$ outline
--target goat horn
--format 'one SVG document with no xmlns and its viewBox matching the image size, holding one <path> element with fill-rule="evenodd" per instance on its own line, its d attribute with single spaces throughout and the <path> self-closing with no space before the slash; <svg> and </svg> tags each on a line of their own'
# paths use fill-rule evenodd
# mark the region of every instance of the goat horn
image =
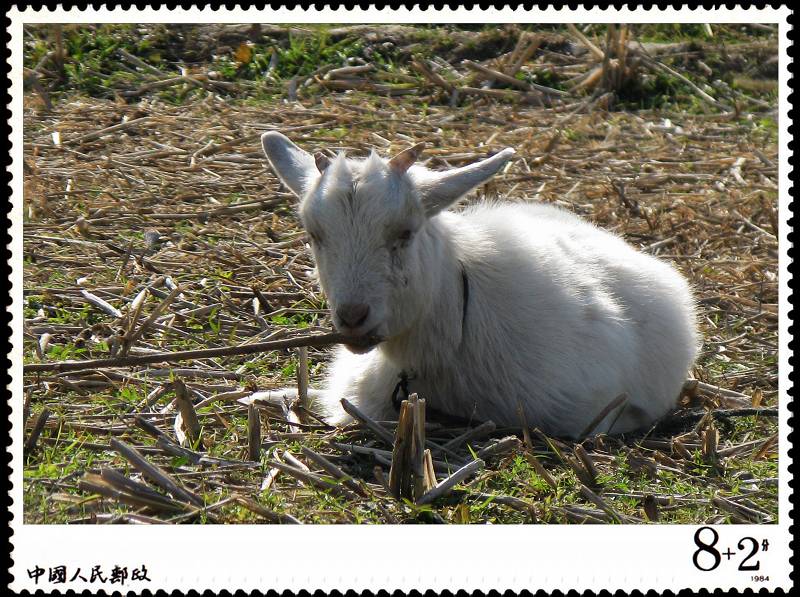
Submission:
<svg viewBox="0 0 800 597">
<path fill-rule="evenodd" d="M 324 154 L 318 151 L 314 156 L 316 166 L 320 173 L 323 173 L 330 163 L 330 159 Z"/>
<path fill-rule="evenodd" d="M 412 147 L 402 151 L 389 160 L 389 165 L 393 170 L 399 174 L 404 174 L 419 157 L 425 147 L 425 142 L 420 142 Z"/>
</svg>

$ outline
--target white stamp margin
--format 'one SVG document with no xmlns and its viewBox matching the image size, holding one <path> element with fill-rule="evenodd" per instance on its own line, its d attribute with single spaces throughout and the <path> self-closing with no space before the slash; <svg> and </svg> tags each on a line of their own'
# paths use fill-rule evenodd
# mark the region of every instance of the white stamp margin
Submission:
<svg viewBox="0 0 800 597">
<path fill-rule="evenodd" d="M 789 423 L 789 324 L 789 171 L 789 8 L 773 9 L 556 9 L 422 10 L 418 9 L 290 10 L 132 9 L 9 11 L 11 142 L 11 315 L 11 470 L 12 590 L 56 589 L 121 591 L 274 589 L 279 590 L 489 590 L 669 590 L 790 588 L 791 490 Z M 22 523 L 22 430 L 18 422 L 22 408 L 22 107 L 22 30 L 24 23 L 59 22 L 199 22 L 476 23 L 529 22 L 533 23 L 594 22 L 775 23 L 779 25 L 779 409 L 779 523 L 774 525 L 715 525 L 721 545 L 733 544 L 746 535 L 770 541 L 769 555 L 760 552 L 761 571 L 771 581 L 756 584 L 732 565 L 701 573 L 692 563 L 696 525 L 612 526 L 528 525 L 464 526 L 303 526 L 224 525 L 131 527 L 115 525 L 102 526 L 26 525 Z M 27 569 L 60 565 L 80 566 L 86 572 L 99 563 L 106 570 L 116 565 L 147 566 L 150 583 L 101 586 L 78 582 L 65 585 L 33 584 Z M 444 544 L 446 548 L 427 553 L 426 544 Z"/>
</svg>

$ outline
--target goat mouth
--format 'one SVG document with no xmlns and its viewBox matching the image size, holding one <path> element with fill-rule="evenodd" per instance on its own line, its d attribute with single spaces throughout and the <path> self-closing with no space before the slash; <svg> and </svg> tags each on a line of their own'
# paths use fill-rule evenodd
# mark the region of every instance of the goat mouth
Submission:
<svg viewBox="0 0 800 597">
<path fill-rule="evenodd" d="M 361 336 L 355 336 L 349 337 L 341 342 L 352 352 L 356 354 L 363 354 L 368 352 L 384 340 L 384 338 L 376 334 L 374 329 Z"/>
</svg>

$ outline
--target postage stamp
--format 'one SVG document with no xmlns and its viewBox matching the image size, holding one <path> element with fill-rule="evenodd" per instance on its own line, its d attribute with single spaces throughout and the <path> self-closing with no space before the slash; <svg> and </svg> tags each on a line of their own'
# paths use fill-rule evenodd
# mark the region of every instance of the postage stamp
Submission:
<svg viewBox="0 0 800 597">
<path fill-rule="evenodd" d="M 11 588 L 16 591 L 295 590 L 789 590 L 790 579 L 789 134 L 789 9 L 647 10 L 523 9 L 104 9 L 9 11 L 11 307 L 10 404 Z"/>
</svg>

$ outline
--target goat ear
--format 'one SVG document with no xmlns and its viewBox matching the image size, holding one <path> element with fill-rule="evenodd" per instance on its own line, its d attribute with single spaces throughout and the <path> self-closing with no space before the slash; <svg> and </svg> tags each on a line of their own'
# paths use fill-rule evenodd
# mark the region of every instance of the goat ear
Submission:
<svg viewBox="0 0 800 597">
<path fill-rule="evenodd" d="M 298 197 L 302 197 L 313 180 L 320 175 L 314 157 L 297 146 L 285 136 L 275 131 L 270 131 L 262 135 L 261 140 L 263 150 L 274 171 L 283 183 Z"/>
<path fill-rule="evenodd" d="M 388 164 L 393 171 L 398 174 L 404 174 L 418 159 L 425 147 L 425 143 L 421 142 L 408 149 L 402 151 L 389 160 Z"/>
<path fill-rule="evenodd" d="M 493 156 L 482 161 L 467 166 L 436 174 L 432 178 L 419 181 L 417 186 L 421 194 L 423 206 L 428 217 L 432 216 L 445 209 L 471 190 L 486 181 L 499 171 L 516 152 L 511 148 L 506 148 Z"/>
</svg>

